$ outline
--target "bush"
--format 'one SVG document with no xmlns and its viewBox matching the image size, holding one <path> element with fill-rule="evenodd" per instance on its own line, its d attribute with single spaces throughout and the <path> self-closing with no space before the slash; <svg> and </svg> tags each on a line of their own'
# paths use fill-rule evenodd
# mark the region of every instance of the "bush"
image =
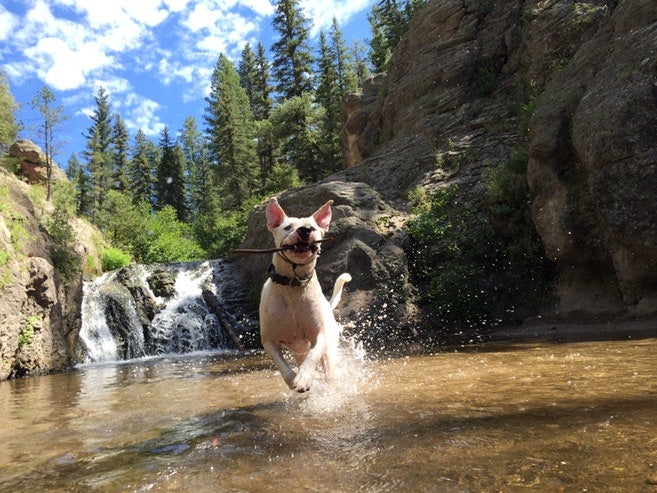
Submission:
<svg viewBox="0 0 657 493">
<path fill-rule="evenodd" d="M 103 253 L 101 261 L 102 265 L 102 270 L 105 272 L 121 268 L 126 266 L 130 264 L 131 260 L 131 256 L 127 253 L 117 248 L 112 247 L 109 248 Z"/>
<path fill-rule="evenodd" d="M 554 269 L 544 256 L 542 246 L 531 221 L 525 195 L 522 204 L 509 202 L 522 196 L 514 188 L 511 194 L 506 182 L 509 176 L 506 176 L 500 189 L 511 195 L 497 195 L 493 202 L 490 197 L 477 206 L 460 198 L 456 187 L 442 189 L 416 207 L 417 216 L 408 223 L 408 230 L 411 241 L 411 272 L 422 288 L 423 299 L 437 318 L 447 325 L 466 324 L 470 326 L 487 325 L 502 317 L 524 315 L 535 312 L 536 308 L 546 300 Z"/>
</svg>

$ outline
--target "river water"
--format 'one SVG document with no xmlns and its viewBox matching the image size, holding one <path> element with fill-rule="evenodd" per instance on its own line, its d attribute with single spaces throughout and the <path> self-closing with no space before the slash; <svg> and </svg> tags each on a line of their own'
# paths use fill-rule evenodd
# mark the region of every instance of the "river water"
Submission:
<svg viewBox="0 0 657 493">
<path fill-rule="evenodd" d="M 598 342 L 501 344 L 421 355 L 369 358 L 357 347 L 345 346 L 336 386 L 330 389 L 320 380 L 306 396 L 292 395 L 263 353 L 220 352 L 83 366 L 69 373 L 0 382 L 0 490 L 7 492 L 57 491 L 150 492 L 509 492 L 522 491 L 657 492 L 657 339 Z"/>
</svg>

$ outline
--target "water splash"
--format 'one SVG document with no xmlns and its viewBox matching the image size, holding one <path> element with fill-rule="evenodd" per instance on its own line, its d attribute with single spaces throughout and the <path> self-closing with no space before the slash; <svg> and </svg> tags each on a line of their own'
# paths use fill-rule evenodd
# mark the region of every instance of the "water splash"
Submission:
<svg viewBox="0 0 657 493">
<path fill-rule="evenodd" d="M 325 379 L 319 378 L 314 381 L 312 391 L 303 394 L 293 393 L 290 400 L 298 402 L 302 413 L 314 416 L 324 416 L 328 415 L 335 416 L 343 410 L 353 413 L 353 406 L 358 400 L 358 395 L 367 393 L 377 386 L 378 381 L 373 370 L 370 365 L 363 345 L 354 338 L 350 337 L 341 339 L 338 355 L 338 359 L 335 370 L 334 380 L 330 385 Z"/>
</svg>

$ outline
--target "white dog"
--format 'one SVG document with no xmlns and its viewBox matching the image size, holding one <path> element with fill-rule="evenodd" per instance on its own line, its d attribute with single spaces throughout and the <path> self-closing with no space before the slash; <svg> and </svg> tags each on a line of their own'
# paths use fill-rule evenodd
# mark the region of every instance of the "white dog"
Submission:
<svg viewBox="0 0 657 493">
<path fill-rule="evenodd" d="M 276 246 L 283 249 L 275 253 L 268 269 L 269 278 L 263 286 L 259 311 L 262 346 L 275 362 L 288 386 L 293 390 L 300 392 L 308 391 L 315 376 L 318 365 L 322 362 L 329 380 L 332 378 L 338 349 L 340 330 L 332 311 L 340 300 L 343 285 L 351 280 L 351 275 L 344 273 L 336 280 L 331 301 L 325 298 L 314 270 L 320 249 L 318 241 L 322 240 L 329 227 L 332 215 L 331 208 L 333 201 L 329 201 L 309 217 L 301 218 L 288 217 L 275 198 L 271 198 L 266 209 L 268 228 L 273 234 Z M 285 346 L 293 355 L 298 366 L 298 373 L 293 371 L 284 358 L 282 351 Z"/>
</svg>

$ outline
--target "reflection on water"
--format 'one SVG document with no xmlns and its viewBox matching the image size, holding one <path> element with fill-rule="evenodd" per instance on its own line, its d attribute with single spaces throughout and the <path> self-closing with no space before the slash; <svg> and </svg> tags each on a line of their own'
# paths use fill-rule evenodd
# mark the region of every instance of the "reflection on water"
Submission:
<svg viewBox="0 0 657 493">
<path fill-rule="evenodd" d="M 3 491 L 167 491 L 220 492 L 252 491 L 375 492 L 406 491 L 471 492 L 524 491 L 657 491 L 657 353 L 657 339 L 637 341 L 490 346 L 471 351 L 365 361 L 356 347 L 345 351 L 338 388 L 330 389 L 320 382 L 306 397 L 292 395 L 264 355 L 219 354 L 84 367 L 70 373 L 0 383 L 0 483 Z"/>
</svg>

